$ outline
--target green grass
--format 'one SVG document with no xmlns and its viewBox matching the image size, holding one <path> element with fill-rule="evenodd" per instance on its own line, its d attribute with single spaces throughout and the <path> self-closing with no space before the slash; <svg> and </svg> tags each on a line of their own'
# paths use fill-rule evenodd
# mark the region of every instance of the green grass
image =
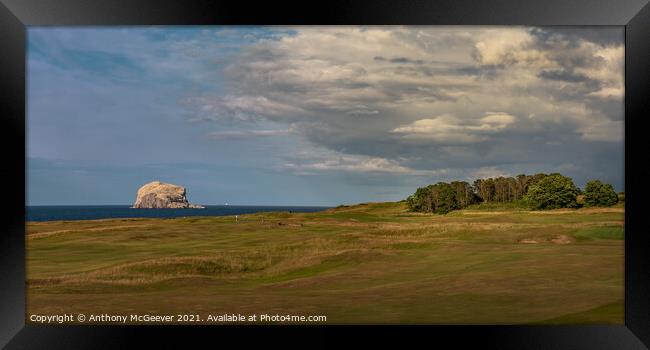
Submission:
<svg viewBox="0 0 650 350">
<path fill-rule="evenodd" d="M 616 226 L 603 226 L 583 228 L 578 229 L 572 234 L 577 238 L 585 240 L 599 239 L 603 239 L 624 240 L 624 229 L 622 225 L 618 225 Z"/>
<path fill-rule="evenodd" d="M 395 203 L 372 203 L 334 208 L 318 213 L 262 213 L 229 217 L 198 217 L 171 219 L 128 219 L 27 223 L 27 313 L 51 314 L 56 313 L 197 313 L 201 315 L 225 313 L 257 314 L 270 313 L 305 315 L 326 315 L 330 324 L 366 323 L 377 324 L 456 324 L 623 323 L 623 208 L 601 208 L 570 210 L 536 211 L 508 208 L 472 208 L 443 215 L 410 213 L 403 202 Z"/>
<path fill-rule="evenodd" d="M 530 210 L 531 208 L 529 204 L 522 200 L 513 200 L 515 201 L 501 202 L 486 202 L 470 205 L 467 209 L 474 210 Z"/>
</svg>

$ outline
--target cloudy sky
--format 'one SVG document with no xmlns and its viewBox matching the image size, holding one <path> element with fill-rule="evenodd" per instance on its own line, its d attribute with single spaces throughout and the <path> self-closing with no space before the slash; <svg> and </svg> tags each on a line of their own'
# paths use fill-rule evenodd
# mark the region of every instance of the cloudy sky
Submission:
<svg viewBox="0 0 650 350">
<path fill-rule="evenodd" d="M 207 204 L 323 205 L 404 199 L 418 187 L 433 182 L 525 173 L 559 172 L 572 177 L 579 186 L 596 177 L 623 191 L 624 59 L 624 27 L 395 27 L 343 27 L 33 27 L 28 30 L 28 205 L 75 204 L 132 204 L 138 187 L 155 179 L 187 186 L 189 201 Z"/>
</svg>

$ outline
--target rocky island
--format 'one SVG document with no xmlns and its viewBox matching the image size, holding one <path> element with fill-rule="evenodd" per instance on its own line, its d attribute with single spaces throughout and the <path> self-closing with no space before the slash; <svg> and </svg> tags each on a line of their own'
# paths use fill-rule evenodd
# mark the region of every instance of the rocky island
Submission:
<svg viewBox="0 0 650 350">
<path fill-rule="evenodd" d="M 167 183 L 163 183 L 159 181 L 154 181 L 141 186 L 137 192 L 136 200 L 132 208 L 205 208 L 202 206 L 189 203 L 186 197 L 186 190 L 184 187 Z"/>
</svg>

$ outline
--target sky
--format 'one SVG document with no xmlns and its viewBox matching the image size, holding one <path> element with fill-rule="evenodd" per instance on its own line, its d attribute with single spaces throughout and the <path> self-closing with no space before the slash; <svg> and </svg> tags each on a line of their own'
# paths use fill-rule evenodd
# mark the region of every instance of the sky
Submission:
<svg viewBox="0 0 650 350">
<path fill-rule="evenodd" d="M 138 187 L 155 180 L 186 186 L 189 202 L 201 204 L 278 205 L 333 205 L 404 199 L 419 187 L 442 181 L 462 180 L 471 182 L 477 178 L 558 172 L 571 177 L 580 188 L 591 178 L 612 183 L 617 191 L 624 191 L 624 27 L 342 26 L 289 27 L 194 27 L 156 26 L 152 27 L 32 27 L 28 28 L 27 80 L 27 205 L 87 205 L 132 204 Z"/>
</svg>

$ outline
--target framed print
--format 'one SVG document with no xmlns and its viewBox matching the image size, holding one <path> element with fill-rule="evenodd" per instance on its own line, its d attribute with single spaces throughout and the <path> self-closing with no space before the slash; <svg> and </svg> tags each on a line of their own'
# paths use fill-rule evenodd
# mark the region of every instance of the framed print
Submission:
<svg viewBox="0 0 650 350">
<path fill-rule="evenodd" d="M 142 1 L 124 3 L 62 1 L 57 3 L 4 1 L 0 8 L 5 180 L 1 256 L 3 276 L 0 343 L 8 348 L 130 347 L 143 340 L 147 346 L 186 347 L 188 339 L 246 345 L 253 341 L 337 346 L 339 335 L 360 343 L 401 344 L 406 339 L 511 349 L 645 349 L 650 343 L 648 240 L 642 221 L 647 195 L 646 118 L 648 107 L 650 8 L 646 1 L 536 2 L 501 1 L 333 2 L 314 4 Z"/>
</svg>

